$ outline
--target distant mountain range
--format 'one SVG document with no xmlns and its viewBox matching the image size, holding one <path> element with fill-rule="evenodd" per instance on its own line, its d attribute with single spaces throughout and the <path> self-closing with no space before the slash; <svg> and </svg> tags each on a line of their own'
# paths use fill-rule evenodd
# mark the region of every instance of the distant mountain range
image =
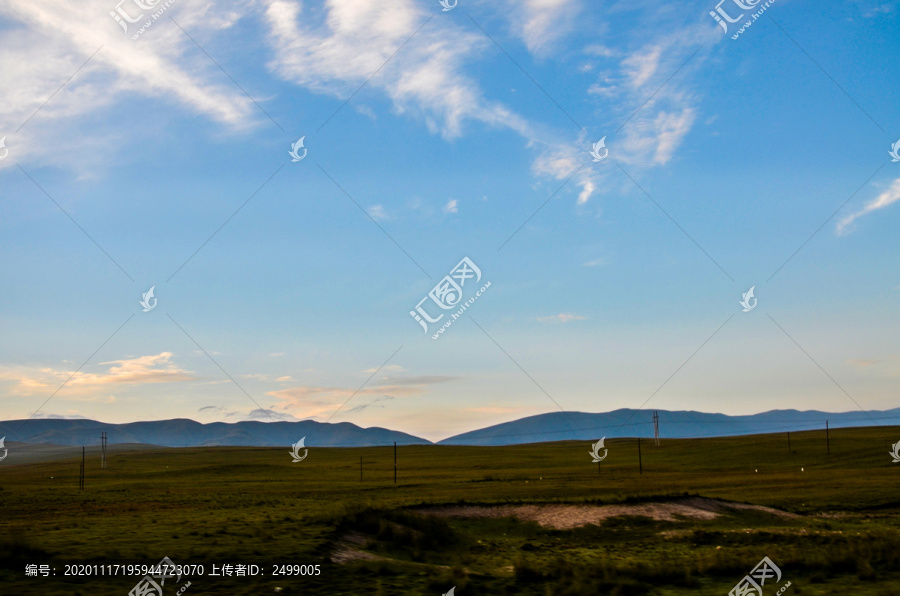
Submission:
<svg viewBox="0 0 900 596">
<path fill-rule="evenodd" d="M 461 434 L 442 440 L 437 444 L 456 445 L 501 445 L 568 440 L 586 440 L 595 441 L 601 437 L 634 437 L 653 438 L 652 410 L 621 409 L 606 413 L 554 412 L 524 418 Z M 824 429 L 827 420 L 830 428 L 861 426 L 890 425 L 900 423 L 900 408 L 884 411 L 835 413 L 818 411 L 776 410 L 745 416 L 737 416 L 689 411 L 674 411 L 658 410 L 660 438 L 692 438 L 757 434 L 792 431 Z"/>
<path fill-rule="evenodd" d="M 7 442 L 45 443 L 72 446 L 98 444 L 101 431 L 107 433 L 110 444 L 138 443 L 172 447 L 203 446 L 288 446 L 306 436 L 306 446 L 351 447 L 385 445 L 428 445 L 430 441 L 405 433 L 378 427 L 364 428 L 346 422 L 331 424 L 312 421 L 268 422 L 251 421 L 203 424 L 187 419 L 111 424 L 85 419 L 50 419 L 0 421 L 0 436 L 6 435 Z M 621 409 L 608 413 L 555 412 L 532 416 L 453 436 L 438 442 L 439 445 L 505 445 L 566 440 L 596 441 L 600 437 L 653 437 L 652 410 Z M 900 408 L 885 411 L 832 413 L 819 411 L 777 410 L 746 416 L 732 416 L 699 412 L 658 410 L 660 439 L 728 436 L 824 429 L 827 420 L 830 428 L 900 424 Z"/>
<path fill-rule="evenodd" d="M 49 443 L 60 445 L 92 445 L 98 443 L 101 432 L 107 432 L 109 444 L 140 443 L 172 447 L 205 446 L 288 446 L 306 436 L 305 446 L 362 446 L 391 445 L 396 441 L 398 445 L 431 444 L 426 440 L 409 434 L 377 427 L 365 428 L 346 422 L 331 424 L 312 421 L 276 422 L 245 421 L 234 423 L 217 423 L 203 424 L 187 419 L 177 419 L 117 424 L 110 424 L 87 419 L 47 419 L 16 420 L 0 422 L 0 436 L 6 435 L 8 442 Z"/>
</svg>

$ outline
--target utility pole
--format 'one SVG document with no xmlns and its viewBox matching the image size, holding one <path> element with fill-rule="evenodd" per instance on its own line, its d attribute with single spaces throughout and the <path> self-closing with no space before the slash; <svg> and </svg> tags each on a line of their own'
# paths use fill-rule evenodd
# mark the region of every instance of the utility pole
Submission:
<svg viewBox="0 0 900 596">
<path fill-rule="evenodd" d="M 395 440 L 394 445 L 394 484 L 398 483 L 397 482 L 397 444 Z"/>
<path fill-rule="evenodd" d="M 653 416 L 654 433 L 655 443 L 656 446 L 659 446 L 659 420 L 658 411 L 654 411 Z"/>
<path fill-rule="evenodd" d="M 360 456 L 360 480 L 362 483 L 363 479 L 363 458 L 364 457 Z"/>
<path fill-rule="evenodd" d="M 83 446 L 83 455 L 81 464 L 80 469 L 79 488 L 82 492 L 84 489 L 84 485 L 85 463 L 85 447 Z"/>
<path fill-rule="evenodd" d="M 638 437 L 638 441 L 639 461 L 639 472 L 642 476 L 642 465 L 641 448 L 641 444 L 640 437 Z"/>
<path fill-rule="evenodd" d="M 787 432 L 787 436 L 789 451 L 789 455 L 791 452 L 791 448 L 790 435 L 790 431 Z"/>
<path fill-rule="evenodd" d="M 107 465 L 107 444 L 108 440 L 106 432 L 101 432 L 101 469 L 106 469 Z"/>
<path fill-rule="evenodd" d="M 827 452 L 830 456 L 830 446 L 829 427 L 829 423 L 826 419 L 826 440 Z"/>
</svg>

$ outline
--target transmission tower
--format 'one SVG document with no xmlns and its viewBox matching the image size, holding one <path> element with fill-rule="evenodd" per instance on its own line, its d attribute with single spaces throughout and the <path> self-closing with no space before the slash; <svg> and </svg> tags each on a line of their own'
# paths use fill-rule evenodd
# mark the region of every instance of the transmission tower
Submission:
<svg viewBox="0 0 900 596">
<path fill-rule="evenodd" d="M 107 465 L 107 448 L 108 438 L 106 432 L 101 432 L 101 469 L 106 469 Z"/>
</svg>

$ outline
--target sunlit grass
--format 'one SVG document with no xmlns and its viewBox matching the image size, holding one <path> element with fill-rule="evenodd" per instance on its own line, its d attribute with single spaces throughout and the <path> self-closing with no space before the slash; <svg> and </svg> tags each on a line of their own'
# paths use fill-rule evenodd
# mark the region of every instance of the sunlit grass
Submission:
<svg viewBox="0 0 900 596">
<path fill-rule="evenodd" d="M 191 594 L 265 594 L 280 586 L 283 594 L 442 594 L 455 584 L 458 594 L 725 594 L 765 555 L 773 559 L 792 582 L 789 594 L 839 594 L 900 594 L 899 464 L 892 465 L 886 451 L 900 436 L 900 428 L 832 430 L 828 456 L 823 432 L 791 433 L 792 454 L 783 435 L 696 440 L 664 440 L 660 448 L 643 441 L 643 474 L 639 474 L 636 440 L 608 440 L 609 456 L 599 467 L 590 462 L 589 443 L 569 442 L 502 447 L 411 446 L 398 448 L 398 485 L 393 484 L 393 447 L 346 449 L 310 447 L 310 456 L 294 465 L 285 448 L 192 448 L 112 453 L 107 471 L 89 459 L 85 492 L 77 491 L 79 459 L 0 467 L 0 594 L 126 594 L 139 578 L 61 578 L 66 563 L 152 564 L 167 556 L 179 564 L 257 563 L 265 567 L 265 578 L 192 578 Z M 792 519 L 757 511 L 732 511 L 712 520 L 655 521 L 642 517 L 620 517 L 572 530 L 557 530 L 508 518 L 468 519 L 424 517 L 416 511 L 419 505 L 543 503 L 636 503 L 684 494 L 764 505 L 800 514 Z M 328 559 L 348 533 L 365 537 L 361 549 L 380 559 L 336 565 Z M 275 564 L 321 564 L 322 575 L 314 578 L 272 578 L 270 572 Z M 56 578 L 24 578 L 25 563 L 52 563 Z"/>
</svg>

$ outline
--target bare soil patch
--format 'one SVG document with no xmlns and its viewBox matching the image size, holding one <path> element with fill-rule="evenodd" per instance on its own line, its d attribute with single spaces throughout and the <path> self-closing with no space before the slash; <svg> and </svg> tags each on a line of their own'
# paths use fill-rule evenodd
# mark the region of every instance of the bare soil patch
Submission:
<svg viewBox="0 0 900 596">
<path fill-rule="evenodd" d="M 622 516 L 641 516 L 660 521 L 676 521 L 680 518 L 710 520 L 729 510 L 755 510 L 787 518 L 799 517 L 794 514 L 768 507 L 723 501 L 698 497 L 692 497 L 673 501 L 650 503 L 611 505 L 567 504 L 515 505 L 488 506 L 478 505 L 465 505 L 423 508 L 416 511 L 420 514 L 456 518 L 494 518 L 511 517 L 524 521 L 533 521 L 544 527 L 563 530 L 570 529 L 590 524 L 600 525 L 606 519 Z"/>
</svg>

